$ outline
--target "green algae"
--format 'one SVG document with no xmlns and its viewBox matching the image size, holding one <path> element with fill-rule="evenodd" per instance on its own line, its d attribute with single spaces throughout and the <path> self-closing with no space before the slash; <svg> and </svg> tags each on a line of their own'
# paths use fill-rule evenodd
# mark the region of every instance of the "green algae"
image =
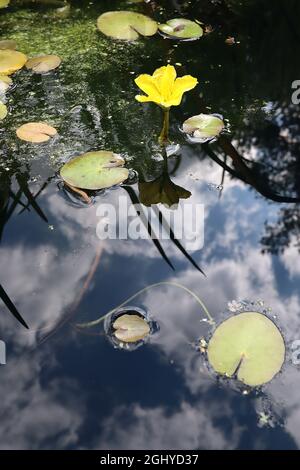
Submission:
<svg viewBox="0 0 300 470">
<path fill-rule="evenodd" d="M 131 74 L 136 68 L 136 64 L 145 58 L 149 51 L 143 40 L 131 44 L 116 42 L 103 36 L 97 31 L 96 22 L 97 15 L 73 9 L 67 19 L 56 19 L 54 11 L 43 12 L 23 8 L 0 16 L 0 39 L 16 40 L 18 49 L 30 57 L 48 54 L 58 55 L 63 60 L 59 69 L 37 77 L 30 71 L 24 70 L 16 74 L 14 78 L 15 88 L 13 94 L 7 93 L 7 99 L 11 110 L 10 114 L 1 126 L 5 128 L 5 141 L 0 142 L 0 167 L 7 167 L 12 162 L 25 163 L 43 159 L 43 164 L 54 170 L 74 156 L 102 146 L 112 148 L 113 140 L 114 151 L 124 153 L 127 149 L 132 125 L 140 127 L 139 142 L 143 140 L 140 136 L 147 135 L 147 126 L 141 126 L 140 117 L 136 118 L 138 106 L 133 99 L 135 89 Z M 41 149 L 27 149 L 26 144 L 16 141 L 15 129 L 26 122 L 43 120 L 59 130 L 59 139 Z M 124 113 L 127 119 L 124 123 Z"/>
</svg>

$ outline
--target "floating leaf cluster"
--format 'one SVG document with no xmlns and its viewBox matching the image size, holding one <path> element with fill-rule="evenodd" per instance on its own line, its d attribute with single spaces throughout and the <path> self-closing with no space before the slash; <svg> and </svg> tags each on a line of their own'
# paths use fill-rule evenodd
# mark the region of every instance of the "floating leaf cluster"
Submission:
<svg viewBox="0 0 300 470">
<path fill-rule="evenodd" d="M 98 18 L 97 23 L 98 28 L 102 33 L 115 39 L 133 41 L 139 38 L 139 35 L 144 36 L 152 36 L 157 32 L 158 26 L 156 22 L 150 18 L 142 14 L 129 11 L 111 11 L 103 14 Z"/>
</svg>

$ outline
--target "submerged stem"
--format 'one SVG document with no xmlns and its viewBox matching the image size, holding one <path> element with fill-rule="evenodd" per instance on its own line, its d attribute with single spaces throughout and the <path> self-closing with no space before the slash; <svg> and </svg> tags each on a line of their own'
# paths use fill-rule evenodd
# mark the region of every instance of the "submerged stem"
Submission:
<svg viewBox="0 0 300 470">
<path fill-rule="evenodd" d="M 170 112 L 169 108 L 163 108 L 163 125 L 160 136 L 159 137 L 159 142 L 161 145 L 165 145 L 168 143 L 169 139 L 168 140 L 169 134 L 169 126 Z"/>
<path fill-rule="evenodd" d="M 156 283 L 142 289 L 113 309 L 111 310 L 103 316 L 93 321 L 87 323 L 77 324 L 76 327 L 81 329 L 92 327 L 97 325 L 101 323 L 106 318 L 117 310 L 121 308 L 141 294 L 155 287 L 158 287 L 163 285 L 167 285 L 176 287 L 182 289 L 191 295 L 201 307 L 205 313 L 207 317 L 211 323 L 215 323 L 207 308 L 203 302 L 196 294 L 186 287 L 178 283 L 174 282 L 169 282 L 165 281 L 163 282 Z"/>
</svg>

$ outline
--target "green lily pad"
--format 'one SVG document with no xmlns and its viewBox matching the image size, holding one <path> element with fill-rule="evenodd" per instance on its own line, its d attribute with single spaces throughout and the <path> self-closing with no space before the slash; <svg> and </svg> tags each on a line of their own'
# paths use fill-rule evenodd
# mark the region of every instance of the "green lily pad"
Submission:
<svg viewBox="0 0 300 470">
<path fill-rule="evenodd" d="M 46 73 L 57 68 L 61 63 L 61 58 L 56 55 L 44 55 L 46 56 L 41 56 L 29 59 L 26 64 L 26 68 L 32 70 L 33 72 L 40 73 Z"/>
<path fill-rule="evenodd" d="M 267 317 L 261 313 L 253 312 L 244 312 L 229 318 L 219 325 L 215 331 L 208 345 L 208 359 L 210 364 L 217 373 L 230 377 L 236 375 L 239 380 L 250 386 L 258 386 L 269 382 L 281 370 L 285 357 L 285 345 L 284 340 L 277 326 Z"/>
<path fill-rule="evenodd" d="M 15 50 L 17 46 L 17 44 L 15 40 L 1 40 L 0 43 L 0 49 L 2 50 L 6 49 Z"/>
<path fill-rule="evenodd" d="M 182 39 L 197 39 L 201 37 L 204 32 L 202 27 L 197 23 L 193 21 L 187 19 L 181 18 L 178 18 L 167 21 L 165 24 L 158 24 L 159 31 L 168 36 L 173 38 Z"/>
<path fill-rule="evenodd" d="M 6 105 L 4 104 L 0 101 L 0 120 L 2 120 L 6 117 L 8 113 Z"/>
<path fill-rule="evenodd" d="M 194 140 L 200 142 L 204 142 L 212 139 L 218 136 L 225 127 L 223 120 L 218 115 L 210 114 L 200 114 L 192 117 L 186 120 L 183 124 L 183 132 L 187 134 Z"/>
<path fill-rule="evenodd" d="M 113 328 L 115 329 L 114 334 L 118 340 L 122 341 L 126 343 L 136 342 L 141 340 L 148 336 L 150 332 L 150 327 L 144 319 L 137 315 L 124 314 L 119 317 L 113 324 Z"/>
<path fill-rule="evenodd" d="M 139 35 L 146 36 L 152 36 L 157 32 L 158 26 L 156 22 L 150 18 L 142 14 L 128 11 L 111 11 L 103 14 L 97 19 L 97 27 L 102 33 L 115 39 L 126 40 L 132 41 L 138 39 Z"/>
<path fill-rule="evenodd" d="M 78 188 L 89 190 L 97 190 L 110 187 L 121 183 L 127 179 L 129 175 L 129 171 L 125 168 L 123 166 L 125 162 L 120 156 L 108 151 L 96 151 L 87 153 L 75 158 L 63 166 L 60 172 L 62 179 L 69 185 Z"/>
</svg>

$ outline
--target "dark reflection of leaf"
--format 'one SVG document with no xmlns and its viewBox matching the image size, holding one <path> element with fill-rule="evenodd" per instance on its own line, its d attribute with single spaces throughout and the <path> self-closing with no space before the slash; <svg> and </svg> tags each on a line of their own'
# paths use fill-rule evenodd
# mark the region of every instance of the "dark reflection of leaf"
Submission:
<svg viewBox="0 0 300 470">
<path fill-rule="evenodd" d="M 262 195 L 267 198 L 276 202 L 291 203 L 300 202 L 300 197 L 295 197 L 283 196 L 278 194 L 271 189 L 268 185 L 268 181 L 266 179 L 262 179 L 259 174 L 248 167 L 244 162 L 241 156 L 235 148 L 227 138 L 223 136 L 221 136 L 218 141 L 219 144 L 222 149 L 232 160 L 236 169 L 241 175 L 244 181 L 249 184 L 253 187 Z"/>
<path fill-rule="evenodd" d="M 141 203 L 146 206 L 150 206 L 156 204 L 161 203 L 165 204 L 170 207 L 178 203 L 180 199 L 187 199 L 191 196 L 190 192 L 172 182 L 168 174 L 164 172 L 161 176 L 153 181 L 149 182 L 139 182 L 139 189 L 140 199 Z"/>
<path fill-rule="evenodd" d="M 33 194 L 33 199 L 36 200 L 37 198 L 43 191 L 48 185 L 49 182 L 45 182 L 38 191 L 34 196 Z M 20 202 L 18 203 L 24 207 L 20 210 L 19 214 L 23 213 L 25 210 L 29 210 L 30 206 L 30 202 L 29 201 L 26 205 L 19 201 Z"/>
<path fill-rule="evenodd" d="M 0 297 L 3 302 L 11 313 L 25 328 L 29 329 L 28 325 L 22 317 L 13 303 L 3 288 L 1 284 L 0 285 Z"/>
<path fill-rule="evenodd" d="M 32 207 L 36 212 L 44 221 L 48 223 L 48 220 L 46 216 L 38 204 L 35 198 L 29 189 L 28 183 L 22 176 L 18 175 L 17 180 L 21 189 L 28 200 L 28 201 Z"/>
<path fill-rule="evenodd" d="M 173 265 L 167 256 L 160 243 L 156 237 L 155 239 L 155 233 L 153 230 L 142 209 L 138 212 L 142 222 L 147 229 L 149 236 L 149 237 L 153 242 L 153 243 L 163 258 L 172 269 L 175 270 L 174 266 Z M 131 200 L 134 205 L 140 204 L 140 202 L 134 190 L 129 186 L 123 186 L 124 188 L 127 192 Z"/>
<path fill-rule="evenodd" d="M 27 210 L 29 210 L 30 206 L 34 208 L 34 209 L 43 220 L 47 221 L 46 217 L 35 200 L 47 185 L 47 183 L 44 184 L 38 193 L 34 197 L 30 192 L 28 184 L 28 174 L 17 174 L 16 178 L 19 185 L 19 190 L 15 193 L 11 188 L 11 181 L 9 177 L 5 176 L 1 178 L 0 193 L 0 240 L 1 240 L 4 229 L 7 223 L 10 219 L 18 205 Z M 2 286 L 0 284 L 0 298 L 11 313 L 25 328 L 29 328 L 27 324 L 18 311 L 16 307 Z M 27 198 L 28 202 L 26 206 L 21 199 L 24 194 Z"/>
<path fill-rule="evenodd" d="M 176 238 L 174 233 L 170 226 L 167 223 L 162 214 L 159 210 L 157 206 L 155 209 L 154 207 L 154 212 L 156 209 L 160 223 L 160 224 L 167 228 L 170 234 L 170 238 L 175 245 L 184 255 L 198 271 L 199 271 L 205 276 L 206 276 L 204 272 L 198 265 L 194 260 L 191 255 L 189 255 L 185 249 L 181 244 L 177 238 Z"/>
<path fill-rule="evenodd" d="M 167 222 L 158 207 L 154 203 L 152 208 L 154 212 L 157 216 L 159 223 L 170 235 L 170 239 L 174 244 L 188 260 L 195 268 L 205 276 L 204 272 L 198 265 L 194 260 L 190 254 L 184 248 L 176 237 L 172 229 Z M 155 237 L 155 234 L 143 211 L 140 206 L 139 215 L 149 234 L 150 239 L 151 239 L 158 250 L 167 263 L 170 265 L 173 270 L 175 269 L 173 265 L 168 258 L 164 251 L 159 242 Z M 130 197 L 133 204 L 141 204 L 141 203 L 133 189 L 129 186 L 124 186 Z"/>
</svg>

